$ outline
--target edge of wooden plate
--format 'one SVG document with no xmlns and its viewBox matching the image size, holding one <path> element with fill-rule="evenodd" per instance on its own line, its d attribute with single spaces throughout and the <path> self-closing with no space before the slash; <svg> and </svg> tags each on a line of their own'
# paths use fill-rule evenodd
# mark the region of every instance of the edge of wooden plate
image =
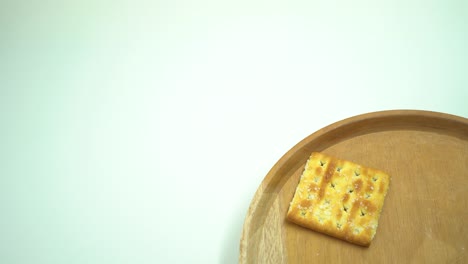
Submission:
<svg viewBox="0 0 468 264">
<path fill-rule="evenodd" d="M 248 254 L 249 239 L 262 225 L 251 226 L 252 222 L 251 220 L 257 217 L 265 216 L 269 209 L 269 204 L 274 197 L 265 198 L 265 193 L 274 195 L 278 189 L 278 186 L 283 186 L 287 179 L 280 176 L 287 174 L 292 170 L 298 170 L 297 165 L 287 163 L 290 160 L 302 159 L 306 160 L 311 150 L 320 151 L 332 145 L 352 137 L 387 130 L 427 130 L 454 136 L 468 141 L 468 119 L 459 116 L 438 112 L 419 110 L 387 110 L 385 111 L 373 112 L 355 116 L 336 122 L 321 129 L 304 138 L 279 159 L 262 181 L 253 198 L 244 221 L 240 244 L 239 263 L 247 263 Z"/>
</svg>

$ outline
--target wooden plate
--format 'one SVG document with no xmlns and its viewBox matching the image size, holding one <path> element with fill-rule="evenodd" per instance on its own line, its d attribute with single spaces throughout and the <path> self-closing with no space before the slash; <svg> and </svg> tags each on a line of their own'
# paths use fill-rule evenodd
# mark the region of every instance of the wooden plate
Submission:
<svg viewBox="0 0 468 264">
<path fill-rule="evenodd" d="M 468 263 L 468 119 L 436 112 L 399 110 L 370 113 L 350 118 L 336 123 L 317 131 L 300 142 L 284 155 L 268 173 L 255 194 L 245 220 L 240 246 L 240 263 L 439 263 Z M 285 218 L 287 210 L 307 159 L 312 151 L 320 151 L 331 155 L 385 171 L 391 175 L 392 179 L 375 238 L 369 248 L 361 247 L 303 228 L 289 222 Z"/>
</svg>

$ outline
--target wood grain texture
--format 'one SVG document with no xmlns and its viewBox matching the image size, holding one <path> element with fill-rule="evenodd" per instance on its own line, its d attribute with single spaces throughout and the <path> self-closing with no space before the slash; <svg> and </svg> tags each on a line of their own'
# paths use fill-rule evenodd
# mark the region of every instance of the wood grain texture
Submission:
<svg viewBox="0 0 468 264">
<path fill-rule="evenodd" d="M 326 127 L 305 138 L 284 155 L 273 167 L 264 179 L 253 198 L 245 220 L 240 246 L 239 263 L 348 263 L 352 260 L 357 263 L 468 263 L 468 228 L 466 224 L 468 217 L 468 119 L 441 113 L 422 111 L 398 110 L 372 113 L 349 118 Z M 312 151 L 318 151 L 385 171 L 392 176 L 392 185 L 388 193 L 379 223 L 379 230 L 370 247 L 364 248 L 300 227 L 285 220 L 287 210 L 303 168 Z"/>
</svg>

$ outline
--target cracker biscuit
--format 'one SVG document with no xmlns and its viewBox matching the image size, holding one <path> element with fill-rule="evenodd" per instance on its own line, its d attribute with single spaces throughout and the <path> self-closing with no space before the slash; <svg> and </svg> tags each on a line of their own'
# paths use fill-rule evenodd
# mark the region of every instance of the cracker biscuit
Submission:
<svg viewBox="0 0 468 264">
<path fill-rule="evenodd" d="M 390 178 L 388 174 L 378 170 L 365 167 L 349 161 L 341 160 L 321 153 L 313 152 L 306 165 L 287 213 L 287 220 L 307 228 L 362 246 L 369 246 L 376 232 L 385 197 L 389 187 Z"/>
</svg>

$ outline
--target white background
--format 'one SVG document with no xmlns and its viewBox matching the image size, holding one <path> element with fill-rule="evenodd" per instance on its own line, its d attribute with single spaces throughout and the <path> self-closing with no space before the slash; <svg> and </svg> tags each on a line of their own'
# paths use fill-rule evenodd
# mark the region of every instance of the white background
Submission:
<svg viewBox="0 0 468 264">
<path fill-rule="evenodd" d="M 2 129 L 0 178 L 1 182 L 0 263 L 237 263 L 239 243 L 243 222 L 251 199 L 263 178 L 278 159 L 300 140 L 317 130 L 341 119 L 368 112 L 395 109 L 418 109 L 444 112 L 467 117 L 468 9 L 466 1 L 208 1 L 87 2 L 14 1 L 1 3 L 0 84 Z"/>
</svg>

